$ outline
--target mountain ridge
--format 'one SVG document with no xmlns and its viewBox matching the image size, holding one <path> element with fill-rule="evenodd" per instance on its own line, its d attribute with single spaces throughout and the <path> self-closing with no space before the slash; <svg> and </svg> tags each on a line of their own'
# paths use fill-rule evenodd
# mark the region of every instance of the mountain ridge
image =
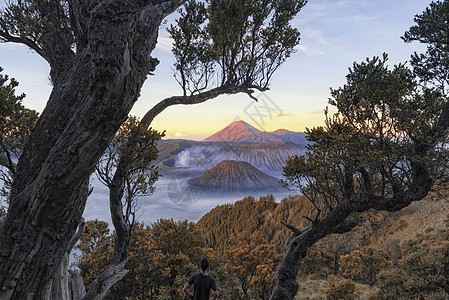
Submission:
<svg viewBox="0 0 449 300">
<path fill-rule="evenodd" d="M 203 172 L 223 160 L 238 160 L 247 162 L 264 172 L 280 174 L 287 158 L 291 156 L 303 154 L 306 150 L 304 146 L 287 141 L 267 143 L 249 143 L 227 142 L 195 141 L 183 140 L 163 140 L 158 142 L 159 156 L 155 163 L 160 167 L 160 171 L 167 175 L 175 168 L 188 168 L 199 169 Z"/>
<path fill-rule="evenodd" d="M 288 141 L 306 146 L 309 143 L 306 138 L 306 134 L 302 132 L 296 132 L 285 129 L 280 129 L 270 132 L 260 130 L 242 120 L 235 121 L 217 132 L 204 139 L 204 141 L 223 142 L 231 142 L 254 143 L 262 143 L 277 142 Z"/>
</svg>

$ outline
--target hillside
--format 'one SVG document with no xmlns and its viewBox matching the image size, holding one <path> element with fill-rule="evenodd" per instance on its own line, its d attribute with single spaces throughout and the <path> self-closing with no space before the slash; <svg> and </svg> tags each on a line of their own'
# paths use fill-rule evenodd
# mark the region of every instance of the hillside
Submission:
<svg viewBox="0 0 449 300">
<path fill-rule="evenodd" d="M 188 181 L 188 184 L 196 188 L 200 188 L 202 191 L 211 192 L 253 192 L 268 191 L 273 192 L 282 190 L 282 187 L 277 179 L 264 173 L 245 161 L 226 160 L 219 163 L 201 175 Z"/>
<path fill-rule="evenodd" d="M 383 211 L 377 211 L 373 210 L 369 211 L 363 215 L 363 222 L 351 231 L 340 235 L 332 235 L 322 240 L 319 245 L 331 253 L 337 254 L 343 250 L 346 252 L 352 251 L 363 245 L 368 245 L 387 252 L 393 258 L 400 258 L 408 246 L 409 242 L 427 233 L 444 228 L 449 217 L 449 203 L 445 198 L 437 201 L 428 201 L 428 199 L 415 202 L 399 211 L 391 213 Z"/>
<path fill-rule="evenodd" d="M 335 234 L 327 237 L 319 242 L 318 246 L 335 256 L 349 253 L 363 246 L 371 246 L 385 251 L 393 258 L 400 257 L 410 241 L 431 231 L 437 231 L 447 226 L 449 217 L 449 202 L 445 199 L 431 202 L 427 199 L 413 203 L 409 206 L 397 212 L 393 213 L 374 211 L 369 211 L 361 217 L 361 223 L 350 232 L 343 234 Z M 308 222 L 302 216 L 312 216 L 314 212 L 313 207 L 308 200 L 300 196 L 292 196 L 283 199 L 277 204 L 272 196 L 260 197 L 258 201 L 252 197 L 248 197 L 233 204 L 222 205 L 216 207 L 202 217 L 198 222 L 205 235 L 207 246 L 211 247 L 220 252 L 226 248 L 228 238 L 246 230 L 253 233 L 261 232 L 280 252 L 290 233 L 285 227 L 280 224 L 281 221 L 302 228 L 308 226 Z"/>
<path fill-rule="evenodd" d="M 303 197 L 299 196 L 290 196 L 283 199 L 278 203 L 271 194 L 257 199 L 251 196 L 243 199 L 232 204 L 221 205 L 216 207 L 202 217 L 197 224 L 202 230 L 205 237 L 206 245 L 221 253 L 227 248 L 230 237 L 242 232 L 247 231 L 252 233 L 261 232 L 266 239 L 270 244 L 274 244 L 278 252 L 280 252 L 289 235 L 289 231 L 280 223 L 282 221 L 296 226 L 300 228 L 305 227 L 307 223 L 306 219 L 302 218 L 303 215 L 312 216 L 313 212 L 313 205 Z"/>
</svg>

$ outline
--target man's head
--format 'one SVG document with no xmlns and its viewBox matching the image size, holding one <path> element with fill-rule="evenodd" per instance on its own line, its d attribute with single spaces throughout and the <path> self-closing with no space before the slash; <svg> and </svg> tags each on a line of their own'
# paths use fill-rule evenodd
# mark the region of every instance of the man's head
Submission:
<svg viewBox="0 0 449 300">
<path fill-rule="evenodd" d="M 205 271 L 209 268 L 209 260 L 206 258 L 202 260 L 201 263 L 201 269 Z"/>
</svg>

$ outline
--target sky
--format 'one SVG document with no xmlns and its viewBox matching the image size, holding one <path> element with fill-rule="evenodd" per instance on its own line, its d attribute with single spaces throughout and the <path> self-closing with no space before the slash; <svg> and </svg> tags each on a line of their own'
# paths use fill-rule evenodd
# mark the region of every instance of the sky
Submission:
<svg viewBox="0 0 449 300">
<path fill-rule="evenodd" d="M 420 13 L 430 4 L 430 0 L 310 0 L 291 24 L 301 32 L 301 41 L 296 51 L 275 74 L 268 92 L 254 94 L 259 99 L 257 103 L 246 95 L 221 96 L 205 103 L 195 105 L 170 107 L 155 118 L 152 127 L 161 131 L 166 130 L 166 138 L 177 138 L 201 140 L 226 126 L 236 120 L 243 120 L 261 130 L 272 131 L 281 128 L 297 131 L 304 131 L 306 127 L 311 128 L 323 124 L 324 116 L 323 112 L 330 96 L 329 89 L 343 86 L 349 67 L 355 62 L 360 62 L 368 57 L 379 56 L 385 52 L 389 54 L 389 65 L 406 62 L 414 51 L 423 52 L 425 47 L 417 43 L 406 44 L 400 38 L 413 24 L 413 16 Z M 41 112 L 44 108 L 51 89 L 48 78 L 49 70 L 48 64 L 35 53 L 23 46 L 4 42 L 0 47 L 0 67 L 4 67 L 4 73 L 16 78 L 20 84 L 18 91 L 27 95 L 24 101 L 25 106 Z M 130 113 L 141 118 L 154 105 L 162 99 L 175 95 L 181 95 L 181 90 L 173 77 L 172 69 L 174 58 L 170 50 L 171 42 L 164 25 L 160 30 L 159 43 L 152 55 L 161 61 L 154 75 L 149 77 L 142 89 L 141 97 Z M 175 19 L 176 14 L 167 17 L 167 25 Z"/>
</svg>

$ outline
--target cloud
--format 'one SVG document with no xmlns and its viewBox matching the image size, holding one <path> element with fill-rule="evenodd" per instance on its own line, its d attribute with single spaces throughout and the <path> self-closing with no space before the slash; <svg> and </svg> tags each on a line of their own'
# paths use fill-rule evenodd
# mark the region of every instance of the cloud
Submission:
<svg viewBox="0 0 449 300">
<path fill-rule="evenodd" d="M 233 152 L 229 153 L 218 147 L 212 146 L 193 146 L 179 153 L 176 158 L 175 163 L 175 167 L 186 167 L 194 169 L 202 169 L 205 171 L 220 162 L 220 161 L 232 159 L 238 159 Z"/>
<path fill-rule="evenodd" d="M 324 55 L 327 54 L 323 51 L 318 50 L 311 48 L 305 47 L 300 45 L 296 45 L 298 46 L 295 46 L 295 50 L 305 53 L 306 55 L 313 56 Z"/>
<path fill-rule="evenodd" d="M 304 29 L 303 28 L 302 34 L 304 38 L 312 41 L 317 44 L 324 45 L 328 45 L 330 44 L 328 40 L 324 37 L 324 35 L 323 31 L 315 29 L 313 29 L 309 27 L 308 27 Z"/>
<path fill-rule="evenodd" d="M 310 114 L 319 115 L 323 115 L 325 110 L 323 109 L 321 110 L 319 110 L 310 112 Z"/>
<path fill-rule="evenodd" d="M 280 113 L 276 116 L 280 118 L 281 117 L 289 117 L 296 116 L 296 114 L 292 113 Z"/>
<path fill-rule="evenodd" d="M 176 132 L 175 135 L 175 137 L 185 137 L 188 135 L 186 133 L 182 132 Z"/>
<path fill-rule="evenodd" d="M 174 41 L 169 35 L 165 28 L 161 28 L 159 31 L 159 34 L 157 43 L 156 48 L 162 50 L 169 52 L 171 52 L 173 45 L 173 41 Z"/>
</svg>

